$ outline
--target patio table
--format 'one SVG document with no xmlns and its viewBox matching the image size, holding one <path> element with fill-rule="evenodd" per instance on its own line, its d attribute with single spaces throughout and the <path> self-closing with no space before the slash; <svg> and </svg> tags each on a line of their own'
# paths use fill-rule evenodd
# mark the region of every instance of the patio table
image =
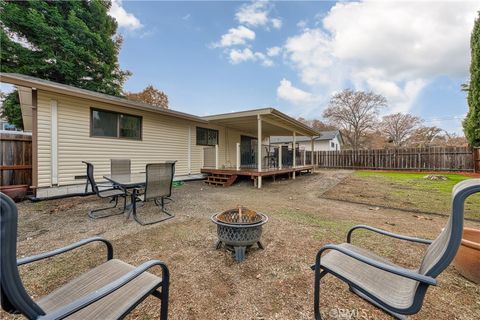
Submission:
<svg viewBox="0 0 480 320">
<path fill-rule="evenodd" d="M 144 173 L 131 173 L 131 174 L 109 175 L 104 175 L 103 177 L 107 180 L 120 187 L 124 189 L 126 189 L 144 186 L 146 182 L 146 174 Z"/>
<path fill-rule="evenodd" d="M 114 175 L 104 175 L 103 177 L 117 186 L 124 190 L 135 188 L 141 188 L 145 186 L 146 182 L 146 176 L 145 172 L 141 173 L 120 174 Z M 127 219 L 130 217 L 133 207 L 133 202 L 136 195 L 134 191 L 131 196 L 131 200 L 129 204 L 124 207 L 124 214 Z"/>
</svg>

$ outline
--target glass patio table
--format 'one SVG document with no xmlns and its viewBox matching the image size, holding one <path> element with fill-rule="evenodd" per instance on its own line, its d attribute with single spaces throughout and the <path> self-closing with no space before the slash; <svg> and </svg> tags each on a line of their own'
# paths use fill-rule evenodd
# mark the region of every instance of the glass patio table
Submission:
<svg viewBox="0 0 480 320">
<path fill-rule="evenodd" d="M 127 190 L 134 188 L 143 188 L 146 183 L 146 176 L 145 172 L 141 173 L 122 174 L 114 175 L 104 175 L 103 177 L 114 185 L 117 186 L 123 190 L 125 190 L 125 197 L 128 193 Z M 135 189 L 131 196 L 131 200 L 128 206 L 125 202 L 124 210 L 124 214 L 127 219 L 130 217 L 133 207 L 136 195 Z"/>
<path fill-rule="evenodd" d="M 124 189 L 126 189 L 145 186 L 146 180 L 146 176 L 145 172 L 141 173 L 122 174 L 116 175 L 104 175 L 103 177 L 107 180 L 120 187 Z"/>
</svg>

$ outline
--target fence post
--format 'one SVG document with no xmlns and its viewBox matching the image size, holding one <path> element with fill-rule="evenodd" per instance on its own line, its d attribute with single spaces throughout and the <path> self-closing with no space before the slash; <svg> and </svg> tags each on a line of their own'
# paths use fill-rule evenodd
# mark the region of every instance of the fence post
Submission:
<svg viewBox="0 0 480 320">
<path fill-rule="evenodd" d="M 480 172 L 480 148 L 473 148 L 473 162 L 474 172 L 476 173 Z"/>
</svg>

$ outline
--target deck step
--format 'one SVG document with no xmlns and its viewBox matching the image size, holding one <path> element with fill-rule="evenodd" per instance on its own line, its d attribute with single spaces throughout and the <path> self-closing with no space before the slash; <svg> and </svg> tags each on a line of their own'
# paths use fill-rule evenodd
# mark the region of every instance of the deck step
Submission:
<svg viewBox="0 0 480 320">
<path fill-rule="evenodd" d="M 214 186 L 218 186 L 227 187 L 232 185 L 235 181 L 237 177 L 237 175 L 233 174 L 210 174 L 205 181 L 205 183 Z"/>
</svg>

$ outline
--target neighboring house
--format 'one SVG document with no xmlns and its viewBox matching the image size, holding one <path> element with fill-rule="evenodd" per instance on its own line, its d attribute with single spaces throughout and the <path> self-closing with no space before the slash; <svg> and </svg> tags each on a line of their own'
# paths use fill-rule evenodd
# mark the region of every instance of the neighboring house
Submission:
<svg viewBox="0 0 480 320">
<path fill-rule="evenodd" d="M 261 187 L 262 175 L 258 174 L 266 166 L 263 141 L 274 135 L 317 136 L 318 132 L 302 123 L 272 108 L 201 117 L 95 92 L 19 74 L 0 73 L 0 81 L 16 85 L 19 94 L 25 131 L 32 131 L 32 186 L 38 196 L 43 196 L 84 191 L 86 168 L 82 161 L 89 161 L 95 165 L 95 177 L 99 179 L 110 173 L 110 159 L 115 158 L 131 159 L 132 172 L 144 172 L 147 163 L 177 160 L 175 176 L 187 176 L 198 175 L 206 168 L 238 170 L 246 166 L 254 169 L 253 175 L 259 180 L 257 185 Z"/>
<path fill-rule="evenodd" d="M 15 125 L 9 123 L 7 120 L 0 118 L 0 130 L 11 131 L 15 131 L 17 130 L 15 126 Z"/>
<path fill-rule="evenodd" d="M 333 131 L 321 131 L 319 136 L 313 137 L 314 151 L 330 151 L 341 150 L 343 143 L 342 135 L 338 129 Z M 295 138 L 296 143 L 301 150 L 311 151 L 312 147 L 312 137 L 299 136 Z M 270 143 L 274 145 L 283 145 L 292 144 L 293 140 L 293 136 L 274 136 L 270 138 Z"/>
</svg>

